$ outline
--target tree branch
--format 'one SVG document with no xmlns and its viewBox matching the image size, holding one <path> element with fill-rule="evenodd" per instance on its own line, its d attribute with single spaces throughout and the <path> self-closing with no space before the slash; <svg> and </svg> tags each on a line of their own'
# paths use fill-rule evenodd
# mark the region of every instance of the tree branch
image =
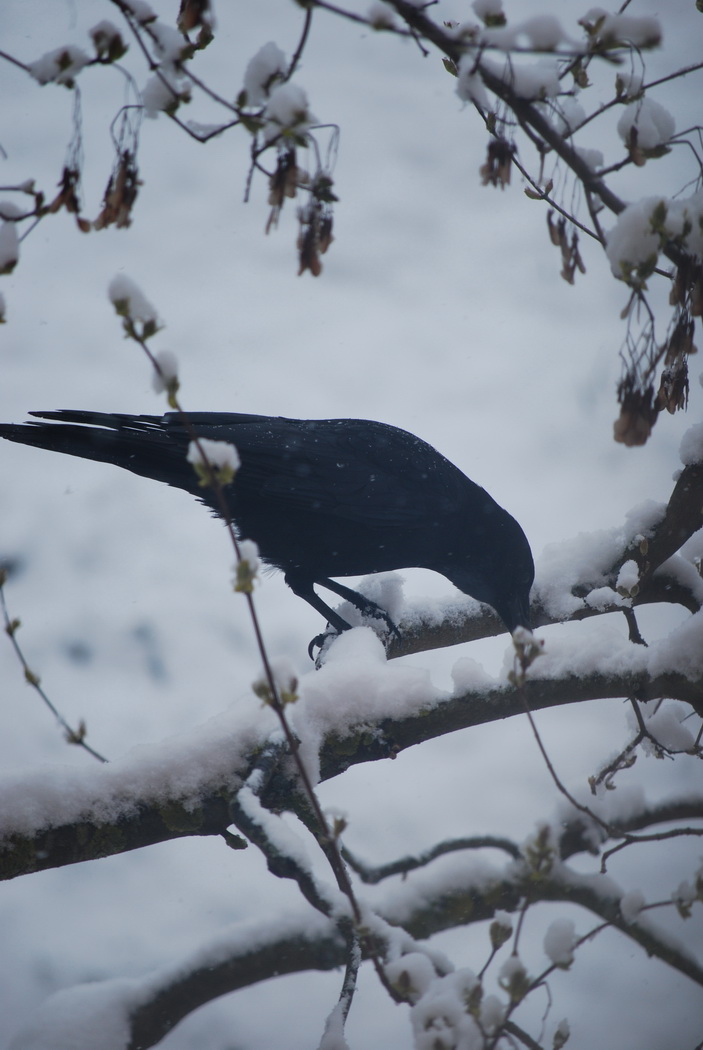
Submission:
<svg viewBox="0 0 703 1050">
<path fill-rule="evenodd" d="M 251 945 L 219 952 L 221 959 L 210 958 L 203 964 L 184 968 L 176 977 L 170 972 L 154 982 L 155 988 L 131 1016 L 131 1037 L 127 1050 L 142 1050 L 155 1045 L 185 1017 L 199 1007 L 223 995 L 269 979 L 274 975 L 282 975 L 310 970 L 328 971 L 345 965 L 347 947 L 330 920 L 326 933 L 311 932 L 310 920 L 308 915 L 296 933 L 283 937 L 269 927 L 251 938 Z"/>
<path fill-rule="evenodd" d="M 505 626 L 495 613 L 485 605 L 478 610 L 458 611 L 440 620 L 433 614 L 416 613 L 410 620 L 398 622 L 400 638 L 393 637 L 388 643 L 387 654 L 390 659 L 505 634 Z M 648 578 L 632 601 L 632 607 L 663 603 L 678 604 L 692 612 L 697 612 L 700 607 L 699 601 L 689 588 L 673 575 L 663 571 Z M 564 622 L 564 618 L 552 615 L 537 598 L 532 603 L 530 612 L 533 629 Z M 579 621 L 602 615 L 605 610 L 585 605 L 571 614 L 568 620 Z M 620 566 L 635 554 L 629 549 L 606 576 L 614 587 Z M 610 611 L 622 611 L 619 607 Z"/>
<path fill-rule="evenodd" d="M 181 960 L 174 968 L 147 978 L 145 999 L 132 1015 L 130 1050 L 145 1050 L 163 1038 L 188 1013 L 220 996 L 255 984 L 274 976 L 309 970 L 326 971 L 345 964 L 345 945 L 332 924 L 301 917 L 298 930 L 281 937 L 272 932 L 271 922 L 261 932 L 247 927 L 240 935 L 234 927 L 230 943 L 208 951 L 199 950 L 192 960 Z M 443 931 L 492 919 L 496 910 L 517 911 L 526 900 L 570 903 L 583 907 L 640 945 L 648 953 L 703 987 L 703 967 L 650 926 L 625 921 L 620 913 L 620 895 L 596 879 L 586 879 L 561 869 L 535 881 L 527 864 L 506 875 L 496 871 L 494 878 L 482 878 L 479 886 L 472 881 L 470 869 L 458 886 L 455 873 L 449 885 L 439 880 L 431 893 L 423 883 L 410 904 L 394 914 L 392 906 L 384 920 L 401 926 L 411 937 L 425 939 Z"/>
<path fill-rule="evenodd" d="M 223 835 L 230 823 L 231 790 L 206 788 L 197 806 L 178 798 L 156 802 L 145 798 L 138 808 L 131 803 L 121 818 L 109 820 L 104 815 L 106 801 L 114 809 L 115 799 L 107 799 L 101 767 L 90 772 L 95 778 L 95 807 L 92 813 L 83 800 L 76 803 L 77 816 L 51 828 L 7 834 L 0 842 L 0 879 L 113 855 L 183 836 Z M 328 736 L 321 749 L 321 780 L 331 779 L 354 765 L 394 756 L 404 749 L 459 730 L 524 714 L 524 706 L 516 689 L 498 684 L 489 688 L 476 688 L 448 700 L 439 698 L 421 713 L 399 718 L 380 718 L 372 725 L 353 727 L 342 736 Z M 530 710 L 534 711 L 592 700 L 636 695 L 641 701 L 669 697 L 687 702 L 703 713 L 703 681 L 695 681 L 673 671 L 651 676 L 644 671 L 528 680 L 523 688 Z M 274 810 L 291 809 L 297 797 L 296 782 L 278 768 L 260 799 L 264 807 Z M 241 768 L 231 772 L 243 776 Z"/>
<path fill-rule="evenodd" d="M 683 468 L 669 500 L 664 518 L 655 528 L 653 535 L 648 542 L 643 569 L 643 577 L 645 581 L 649 580 L 658 567 L 679 550 L 682 545 L 703 526 L 703 463 L 696 463 Z"/>
</svg>

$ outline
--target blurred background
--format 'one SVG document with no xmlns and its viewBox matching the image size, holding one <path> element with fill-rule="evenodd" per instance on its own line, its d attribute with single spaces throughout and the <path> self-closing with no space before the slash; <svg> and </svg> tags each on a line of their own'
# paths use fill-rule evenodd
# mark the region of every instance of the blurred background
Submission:
<svg viewBox="0 0 703 1050">
<path fill-rule="evenodd" d="M 296 202 L 287 202 L 278 229 L 265 236 L 268 186 L 257 176 L 244 204 L 250 137 L 240 128 L 200 146 L 162 116 L 143 123 L 139 155 L 141 186 L 131 229 L 82 234 L 65 211 L 44 220 L 24 242 L 16 272 L 2 278 L 8 321 L 0 333 L 0 419 L 21 422 L 29 410 L 76 409 L 161 413 L 147 362 L 123 334 L 106 292 L 115 273 L 130 275 L 155 305 L 165 326 L 152 345 L 178 355 L 185 407 L 318 418 L 352 416 L 382 420 L 415 432 L 444 453 L 521 521 L 538 562 L 548 545 L 620 524 L 633 505 L 669 498 L 682 433 L 701 417 L 702 392 L 694 374 L 688 414 L 662 418 L 645 448 L 627 449 L 612 440 L 626 289 L 613 280 L 601 249 L 580 240 L 587 271 L 571 288 L 560 277 L 560 253 L 548 240 L 545 206 L 526 198 L 518 176 L 504 192 L 480 185 L 487 137 L 474 110 L 461 104 L 437 54 L 423 57 L 417 46 L 318 11 L 297 77 L 319 122 L 339 124 L 334 240 L 319 278 L 298 276 Z M 230 591 L 231 555 L 224 529 L 187 495 L 111 468 L 7 443 L 0 448 L 0 558 L 14 567 L 5 592 L 30 664 L 70 723 L 87 720 L 90 743 L 111 758 L 193 729 L 230 705 L 258 704 L 249 687 L 259 669 L 244 601 Z M 0 886 L 0 1045 L 5 1045 L 51 992 L 81 982 L 142 974 L 198 947 L 231 923 L 300 908 L 294 889 L 268 877 L 256 851 L 234 854 L 218 841 L 186 840 L 26 878 Z M 349 847 L 375 864 L 428 846 L 441 837 L 492 831 L 522 840 L 554 812 L 559 800 L 524 719 L 515 719 L 423 745 L 391 762 L 356 768 L 320 789 L 323 802 L 347 812 Z M 571 972 L 554 978 L 547 1031 L 566 1014 L 576 1046 L 605 1045 L 627 1050 L 693 1046 L 703 1027 L 700 993 L 609 931 L 580 951 Z M 220 1000 L 191 1016 L 161 1044 L 171 1050 L 315 1046 L 337 996 L 340 974 L 283 978 Z M 72 128 L 73 93 L 57 85 L 40 86 L 8 62 L 0 62 L 2 186 L 34 178 L 49 198 L 61 173 Z M 192 69 L 225 97 L 236 97 L 249 59 L 271 39 L 290 56 L 298 43 L 303 11 L 287 0 L 260 0 L 254 4 L 216 6 L 217 36 Z M 0 763 L 8 773 L 86 766 L 92 759 L 65 744 L 51 717 L 28 688 L 8 643 L 0 644 Z M 540 714 L 539 724 L 558 770 L 575 790 L 626 742 L 625 705 L 611 700 Z M 21 0 L 2 7 L 2 49 L 26 63 L 67 42 L 89 48 L 88 29 L 119 12 L 103 0 Z M 85 216 L 97 217 L 114 157 L 108 127 L 126 96 L 117 70 L 97 68 L 81 74 Z M 310 674 L 306 644 L 322 628 L 319 617 L 271 574 L 255 594 L 270 652 Z M 612 877 L 656 900 L 690 876 L 699 850 L 683 844 L 663 850 L 641 846 L 612 861 Z M 352 1047 L 409 1046 L 407 1011 L 391 1006 L 372 972 L 364 975 L 347 1031 Z M 693 3 L 657 4 L 633 3 L 632 14 L 661 14 L 665 46 L 646 58 L 647 80 L 699 59 L 700 17 Z M 624 199 L 677 192 L 693 175 L 685 149 L 612 180 Z M 511 650 L 505 638 L 406 659 L 430 670 L 438 689 L 450 688 L 453 663 L 469 655 L 497 674 Z M 694 763 L 641 760 L 627 778 L 654 798 L 694 786 Z M 486 930 L 468 927 L 435 939 L 458 965 L 481 966 L 489 950 Z M 663 86 L 657 96 L 684 129 L 698 120 L 700 93 L 686 80 Z M 529 914 L 525 953 L 540 965 L 543 920 L 568 914 L 581 934 L 594 924 L 589 916 L 565 906 Z M 581 6 L 545 1 L 505 7 L 510 18 L 553 11 L 576 38 Z M 584 132 L 583 144 L 620 158 L 616 110 Z M 433 600 L 455 593 L 443 577 L 403 572 L 407 598 Z M 626 634 L 624 619 L 610 617 L 599 625 L 566 625 L 541 632 L 546 639 L 601 630 L 603 641 Z M 666 634 L 684 617 L 674 609 L 650 609 L 640 616 L 645 637 Z M 584 97 L 589 109 L 612 96 L 614 68 Z M 212 107 L 198 100 L 179 115 L 208 124 L 221 118 Z M 441 3 L 434 17 L 469 19 L 469 5 Z M 147 75 L 132 42 L 124 62 L 142 86 Z M 691 932 L 675 916 L 656 918 L 684 940 Z M 665 330 L 668 288 L 652 292 Z M 174 24 L 176 1 L 151 5 Z M 538 1020 L 547 1003 L 535 1000 L 530 1017 Z"/>
</svg>

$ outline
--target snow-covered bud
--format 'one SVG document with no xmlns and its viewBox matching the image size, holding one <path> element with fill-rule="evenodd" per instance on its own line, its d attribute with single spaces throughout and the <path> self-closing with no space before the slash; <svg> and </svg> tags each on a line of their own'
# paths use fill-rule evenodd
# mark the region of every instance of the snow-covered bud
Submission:
<svg viewBox="0 0 703 1050">
<path fill-rule="evenodd" d="M 144 295 L 136 283 L 124 274 L 118 274 L 111 281 L 108 288 L 108 294 L 117 314 L 125 319 L 125 329 L 129 332 L 137 321 L 142 327 L 140 338 L 146 340 L 158 330 L 158 316 L 156 310 Z"/>
<path fill-rule="evenodd" d="M 27 65 L 31 74 L 41 85 L 53 82 L 72 88 L 75 82 L 75 77 L 90 61 L 89 56 L 81 49 L 73 45 L 68 45 L 54 50 L 45 54 L 39 59 Z"/>
<path fill-rule="evenodd" d="M 695 887 L 689 882 L 682 882 L 672 894 L 672 900 L 676 907 L 679 914 L 683 919 L 691 918 L 692 906 L 698 897 Z"/>
<path fill-rule="evenodd" d="M 181 104 L 190 102 L 191 96 L 190 85 L 179 75 L 171 71 L 162 68 L 159 73 L 150 77 L 142 91 L 142 100 L 145 115 L 154 120 L 161 112 L 165 112 L 172 117 Z"/>
<path fill-rule="evenodd" d="M 638 166 L 643 166 L 647 159 L 657 158 L 669 152 L 667 145 L 675 133 L 675 119 L 660 103 L 648 97 L 644 97 L 626 107 L 618 122 L 617 129 L 619 134 L 630 154 L 632 160 Z"/>
<path fill-rule="evenodd" d="M 140 24 L 145 25 L 155 21 L 157 17 L 150 5 L 144 0 L 122 0 L 123 6 L 126 7 Z"/>
<path fill-rule="evenodd" d="M 475 103 L 481 109 L 487 112 L 490 108 L 489 99 L 479 73 L 477 71 L 475 57 L 467 53 L 461 57 L 458 66 L 454 68 L 457 78 L 456 93 L 462 101 Z"/>
<path fill-rule="evenodd" d="M 499 975 L 499 984 L 508 994 L 512 1003 L 517 1003 L 523 1000 L 529 990 L 531 982 L 525 966 L 517 956 L 511 955 L 502 965 Z"/>
<path fill-rule="evenodd" d="M 280 702 L 284 705 L 297 701 L 298 680 L 292 665 L 288 660 L 282 659 L 271 664 L 271 671 L 275 688 Z M 269 706 L 274 703 L 274 696 L 268 676 L 264 673 L 261 677 L 252 684 L 253 692 L 260 698 L 264 704 Z"/>
<path fill-rule="evenodd" d="M 266 102 L 275 84 L 282 80 L 287 70 L 287 61 L 285 55 L 275 43 L 269 42 L 260 49 L 249 62 L 245 71 L 243 88 L 244 96 L 242 103 L 248 106 L 259 106 Z"/>
<path fill-rule="evenodd" d="M 508 674 L 508 679 L 512 685 L 518 688 L 524 685 L 529 667 L 534 663 L 538 656 L 542 655 L 544 648 L 544 641 L 535 637 L 529 629 L 519 626 L 511 633 L 515 652 L 514 667 Z"/>
<path fill-rule="evenodd" d="M 275 139 L 279 134 L 299 140 L 304 140 L 307 129 L 318 119 L 310 112 L 307 96 L 304 90 L 295 84 L 285 83 L 277 86 L 272 90 L 264 112 L 266 123 L 264 130 L 264 138 L 267 143 Z"/>
<path fill-rule="evenodd" d="M 127 52 L 127 47 L 117 27 L 108 20 L 103 20 L 90 29 L 90 35 L 93 41 L 98 57 L 104 62 L 111 63 L 119 60 Z"/>
<path fill-rule="evenodd" d="M 240 459 L 236 448 L 232 443 L 202 438 L 189 443 L 187 455 L 187 461 L 192 464 L 199 479 L 200 486 L 205 487 L 215 485 L 223 486 L 231 483 L 240 465 Z"/>
<path fill-rule="evenodd" d="M 390 6 L 380 0 L 376 2 L 372 3 L 368 10 L 367 15 L 369 23 L 374 30 L 386 30 L 393 29 L 395 25 L 395 12 Z"/>
<path fill-rule="evenodd" d="M 505 1020 L 505 1006 L 496 995 L 487 995 L 483 1001 L 479 1013 L 479 1019 L 483 1030 L 490 1034 L 495 1033 Z"/>
<path fill-rule="evenodd" d="M 634 560 L 628 560 L 621 566 L 616 583 L 616 589 L 619 594 L 625 597 L 635 597 L 639 591 L 639 568 L 637 564 Z"/>
<path fill-rule="evenodd" d="M 503 10 L 502 4 L 502 0 L 473 0 L 472 7 L 478 18 L 480 18 L 486 27 L 499 27 L 506 25 L 506 17 Z"/>
<path fill-rule="evenodd" d="M 173 408 L 179 387 L 178 372 L 178 361 L 176 355 L 171 351 L 164 349 L 154 354 L 154 367 L 152 377 L 152 387 L 156 394 L 167 392 L 169 403 Z"/>
<path fill-rule="evenodd" d="M 344 832 L 348 826 L 348 817 L 346 813 L 339 809 L 326 808 L 325 812 L 325 816 L 328 823 L 331 828 L 334 839 L 337 840 Z"/>
<path fill-rule="evenodd" d="M 547 876 L 551 872 L 557 853 L 551 826 L 545 823 L 539 825 L 535 833 L 526 840 L 522 850 L 524 858 L 530 868 L 533 877 Z"/>
<path fill-rule="evenodd" d="M 281 658 L 273 662 L 271 666 L 275 685 L 282 703 L 287 704 L 292 703 L 298 700 L 298 678 L 292 662 L 285 658 Z"/>
<path fill-rule="evenodd" d="M 649 16 L 634 17 L 622 14 L 608 13 L 599 7 L 593 7 L 579 22 L 585 30 L 594 49 L 604 50 L 624 47 L 630 45 L 639 49 L 653 48 L 661 43 L 662 36 L 661 25 L 655 17 Z"/>
<path fill-rule="evenodd" d="M 253 591 L 254 583 L 260 568 L 260 562 L 258 546 L 253 540 L 239 540 L 239 551 L 240 557 L 235 568 L 234 591 L 249 594 Z"/>
<path fill-rule="evenodd" d="M 643 894 L 640 890 L 630 890 L 622 895 L 620 902 L 620 910 L 623 920 L 629 924 L 633 923 L 645 905 L 645 898 Z"/>
<path fill-rule="evenodd" d="M 567 919 L 559 918 L 551 923 L 546 932 L 543 943 L 545 952 L 551 962 L 561 969 L 569 969 L 574 959 L 573 950 L 577 939 L 573 922 Z"/>
<path fill-rule="evenodd" d="M 399 958 L 392 960 L 385 964 L 384 969 L 387 979 L 392 987 L 400 994 L 404 1001 L 415 1004 L 430 987 L 437 976 L 436 971 L 429 956 L 421 952 L 408 952 Z"/>
<path fill-rule="evenodd" d="M 570 1026 L 567 1019 L 562 1019 L 556 1027 L 552 1044 L 553 1050 L 561 1050 L 568 1040 L 570 1036 Z"/>
<path fill-rule="evenodd" d="M 496 915 L 489 928 L 489 932 L 492 949 L 495 951 L 508 941 L 512 933 L 513 927 L 509 916 L 501 914 L 500 917 Z"/>
<path fill-rule="evenodd" d="M 12 203 L 4 201 L 0 203 L 0 218 L 5 220 L 0 225 L 0 274 L 11 274 L 17 263 L 19 255 L 19 241 L 16 222 L 12 220 L 20 214 L 20 210 Z"/>
</svg>

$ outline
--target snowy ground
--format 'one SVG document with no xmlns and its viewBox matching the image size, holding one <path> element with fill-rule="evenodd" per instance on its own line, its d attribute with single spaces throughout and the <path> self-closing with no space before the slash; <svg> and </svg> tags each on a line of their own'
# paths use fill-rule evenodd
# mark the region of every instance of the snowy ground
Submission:
<svg viewBox="0 0 703 1050">
<path fill-rule="evenodd" d="M 288 205 L 277 231 L 265 237 L 266 188 L 259 182 L 245 206 L 246 144 L 236 132 L 205 147 L 187 142 L 165 118 L 144 124 L 141 152 L 143 179 L 133 229 L 82 235 L 64 212 L 47 220 L 24 242 L 17 271 L 2 280 L 10 322 L 2 329 L 0 420 L 22 421 L 28 410 L 68 408 L 160 413 L 146 362 L 122 335 L 106 294 L 114 274 L 127 273 L 144 289 L 167 326 L 157 341 L 180 358 L 185 406 L 306 417 L 358 416 L 397 424 L 429 440 L 519 518 L 538 559 L 548 544 L 620 524 L 632 505 L 669 497 L 682 433 L 701 416 L 702 391 L 694 380 L 688 417 L 662 418 L 646 448 L 628 450 L 611 440 L 625 289 L 616 285 L 600 252 L 582 243 L 588 273 L 569 288 L 559 277 L 559 252 L 549 243 L 543 207 L 526 199 L 518 181 L 503 193 L 479 185 L 486 139 L 436 58 L 320 12 L 298 77 L 319 119 L 341 124 L 335 235 L 321 278 L 296 277 L 294 209 Z M 114 760 L 178 734 L 187 745 L 198 727 L 227 709 L 258 705 L 249 685 L 259 672 L 244 602 L 230 591 L 230 553 L 223 529 L 186 495 L 112 469 L 9 444 L 0 449 L 0 557 L 18 563 L 6 592 L 30 662 L 70 722 L 87 719 L 90 743 Z M 33 876 L 0 886 L 0 1044 L 6 1047 L 49 994 L 81 982 L 140 976 L 202 946 L 237 922 L 301 909 L 292 888 L 268 877 L 255 850 L 234 854 L 218 841 L 185 841 Z M 323 802 L 349 814 L 348 846 L 375 863 L 425 847 L 441 837 L 491 831 L 524 839 L 558 802 L 527 725 L 518 719 L 432 742 L 391 762 L 356 768 L 320 789 Z M 644 1050 L 694 1046 L 703 1025 L 700 992 L 608 933 L 580 953 L 573 970 L 553 983 L 558 1020 L 568 1014 L 576 1045 Z M 161 1044 L 169 1050 L 315 1046 L 338 991 L 339 974 L 293 976 L 222 999 L 189 1018 Z M 1 63 L 3 185 L 34 177 L 50 192 L 63 162 L 73 96 L 59 87 L 33 85 L 21 71 Z M 49 715 L 26 685 L 8 644 L 0 647 L 0 761 L 7 774 L 82 768 L 92 760 L 64 744 Z M 301 11 L 283 0 L 259 0 L 240 15 L 218 10 L 222 30 L 203 60 L 222 93 L 236 94 L 250 55 L 272 38 L 289 54 L 297 41 Z M 561 772 L 575 788 L 625 741 L 625 714 L 618 702 L 602 702 L 541 715 L 544 738 Z M 111 12 L 98 0 L 53 5 L 26 0 L 5 5 L 2 48 L 28 61 L 71 39 Z M 257 602 L 270 650 L 310 675 L 306 643 L 320 628 L 320 619 L 272 575 L 258 588 Z M 83 81 L 87 214 L 96 214 L 111 162 L 105 119 L 122 101 L 119 77 L 99 70 Z M 408 1046 L 407 1018 L 365 973 L 348 1032 L 351 1047 Z M 618 859 L 612 877 L 655 898 L 689 875 L 697 850 L 683 846 Z M 508 642 L 504 639 L 406 659 L 410 668 L 428 669 L 437 689 L 450 688 L 454 662 L 469 655 L 494 673 L 502 667 Z M 680 153 L 615 184 L 624 197 L 679 188 L 685 167 Z M 654 796 L 694 783 L 696 769 L 648 760 L 630 777 L 646 779 Z M 472 928 L 437 937 L 437 944 L 463 965 L 482 965 L 486 934 Z M 699 59 L 690 14 L 663 10 L 678 64 Z M 448 582 L 420 571 L 404 574 L 411 599 L 448 596 Z M 695 92 L 685 84 L 665 96 L 682 128 L 695 121 Z M 665 634 L 683 617 L 654 609 L 641 617 L 644 634 Z M 573 28 L 582 8 L 551 4 Z M 594 629 L 625 635 L 625 623 L 614 620 Z M 540 958 L 542 929 L 534 918 L 534 956 Z M 563 909 L 583 933 L 591 920 Z M 568 626 L 543 635 L 568 638 Z M 155 4 L 166 18 L 175 5 Z"/>
</svg>

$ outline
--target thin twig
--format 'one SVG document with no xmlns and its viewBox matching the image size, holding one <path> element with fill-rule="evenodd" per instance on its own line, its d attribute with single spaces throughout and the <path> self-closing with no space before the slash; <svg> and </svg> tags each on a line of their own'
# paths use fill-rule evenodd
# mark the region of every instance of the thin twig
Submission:
<svg viewBox="0 0 703 1050">
<path fill-rule="evenodd" d="M 76 729 L 71 726 L 52 702 L 41 685 L 39 677 L 31 669 L 17 640 L 17 631 L 20 625 L 19 620 L 12 620 L 9 615 L 4 589 L 4 573 L 0 572 L 0 601 L 5 627 L 5 632 L 9 637 L 16 655 L 23 669 L 25 679 L 35 690 L 63 729 L 67 743 L 79 746 L 103 764 L 109 762 L 106 758 L 86 743 L 85 738 L 86 729 L 82 724 Z"/>
<path fill-rule="evenodd" d="M 417 856 L 407 856 L 385 864 L 374 867 L 366 865 L 345 847 L 342 847 L 342 857 L 366 884 L 376 884 L 394 875 L 405 875 L 409 872 L 425 866 L 438 857 L 461 850 L 487 848 L 500 849 L 515 859 L 519 859 L 521 855 L 520 848 L 510 840 L 502 837 L 485 835 L 460 838 L 440 842 Z"/>
</svg>

